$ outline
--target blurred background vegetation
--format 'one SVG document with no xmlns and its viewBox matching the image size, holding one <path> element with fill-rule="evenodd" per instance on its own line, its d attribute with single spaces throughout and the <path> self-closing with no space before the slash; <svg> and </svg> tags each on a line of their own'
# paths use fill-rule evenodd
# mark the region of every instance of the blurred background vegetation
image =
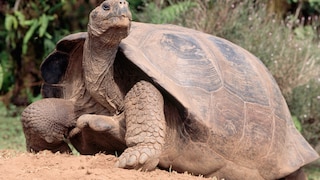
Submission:
<svg viewBox="0 0 320 180">
<path fill-rule="evenodd" d="M 157 23 L 171 23 L 192 28 L 227 39 L 241 46 L 256 55 L 268 68 L 274 76 L 284 95 L 291 111 L 294 122 L 304 136 L 319 152 L 320 146 L 320 39 L 320 0 L 153 0 L 128 0 L 130 4 L 134 21 Z M 74 32 L 85 31 L 89 12 L 96 6 L 101 3 L 101 0 L 23 0 L 0 0 L 0 100 L 5 108 L 1 108 L 0 120 L 5 116 L 19 116 L 21 108 L 40 98 L 40 91 L 41 79 L 39 71 L 39 67 L 42 61 L 55 47 L 55 43 L 64 36 Z"/>
</svg>

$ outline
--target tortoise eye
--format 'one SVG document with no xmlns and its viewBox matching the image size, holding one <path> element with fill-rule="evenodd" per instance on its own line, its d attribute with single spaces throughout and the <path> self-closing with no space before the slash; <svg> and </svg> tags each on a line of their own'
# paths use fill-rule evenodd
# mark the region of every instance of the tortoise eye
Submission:
<svg viewBox="0 0 320 180">
<path fill-rule="evenodd" d="M 111 9 L 110 8 L 109 4 L 105 3 L 102 5 L 103 10 L 107 11 Z"/>
</svg>

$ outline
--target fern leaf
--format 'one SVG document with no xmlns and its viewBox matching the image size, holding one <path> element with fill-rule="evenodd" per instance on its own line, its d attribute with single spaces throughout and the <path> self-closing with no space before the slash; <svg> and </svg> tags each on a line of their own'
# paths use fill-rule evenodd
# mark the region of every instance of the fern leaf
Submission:
<svg viewBox="0 0 320 180">
<path fill-rule="evenodd" d="M 171 23 L 179 18 L 185 13 L 189 10 L 197 5 L 196 3 L 189 0 L 187 1 L 179 2 L 175 4 L 173 4 L 161 10 L 158 10 L 154 12 L 157 13 L 151 20 L 152 23 L 159 24 Z M 154 8 L 154 5 L 150 5 L 153 6 L 150 8 Z"/>
</svg>

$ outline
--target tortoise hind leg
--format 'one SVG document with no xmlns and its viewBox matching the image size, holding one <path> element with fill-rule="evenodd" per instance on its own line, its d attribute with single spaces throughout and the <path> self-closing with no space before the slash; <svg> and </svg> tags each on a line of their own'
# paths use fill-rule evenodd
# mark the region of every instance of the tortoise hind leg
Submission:
<svg viewBox="0 0 320 180">
<path fill-rule="evenodd" d="M 164 102 L 161 94 L 151 83 L 144 81 L 140 81 L 134 85 L 134 86 L 128 93 L 125 98 L 125 111 L 126 129 L 125 140 L 128 147 L 119 158 L 118 167 L 139 169 L 146 170 L 153 170 L 158 164 L 164 141 L 166 130 L 166 123 L 164 113 Z"/>
<path fill-rule="evenodd" d="M 299 169 L 296 171 L 285 177 L 280 179 L 281 180 L 307 180 L 307 177 L 303 170 L 304 169 L 299 168 L 301 169 Z"/>
<path fill-rule="evenodd" d="M 21 119 L 26 140 L 27 150 L 30 152 L 37 152 L 43 150 L 49 150 L 53 152 L 71 152 L 70 148 L 64 140 L 68 133 L 70 127 L 75 126 L 76 122 L 74 118 L 74 107 L 72 102 L 63 99 L 47 98 L 48 99 L 43 99 L 31 104 L 24 110 L 22 114 Z"/>
</svg>

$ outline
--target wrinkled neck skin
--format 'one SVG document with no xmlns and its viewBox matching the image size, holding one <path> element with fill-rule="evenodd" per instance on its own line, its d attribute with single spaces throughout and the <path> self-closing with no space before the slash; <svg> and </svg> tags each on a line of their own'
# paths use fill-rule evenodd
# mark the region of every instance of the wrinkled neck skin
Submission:
<svg viewBox="0 0 320 180">
<path fill-rule="evenodd" d="M 95 32 L 90 31 L 90 28 L 88 28 L 88 37 L 85 42 L 84 47 L 83 66 L 84 72 L 84 76 L 86 87 L 89 92 L 93 98 L 107 108 L 111 116 L 112 115 L 119 114 L 123 108 L 123 96 L 119 88 L 114 80 L 114 69 L 113 65 L 116 55 L 121 39 L 116 39 L 114 34 L 111 31 L 110 33 L 106 32 L 100 35 Z"/>
</svg>

